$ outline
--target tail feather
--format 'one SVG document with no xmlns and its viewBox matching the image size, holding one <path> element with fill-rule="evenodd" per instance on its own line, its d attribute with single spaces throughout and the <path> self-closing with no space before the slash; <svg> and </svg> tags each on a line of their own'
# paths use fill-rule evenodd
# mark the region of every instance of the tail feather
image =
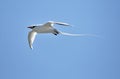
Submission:
<svg viewBox="0 0 120 79">
<path fill-rule="evenodd" d="M 97 35 L 89 34 L 73 34 L 64 32 L 60 32 L 60 34 L 68 36 L 93 36 L 97 37 Z"/>
</svg>

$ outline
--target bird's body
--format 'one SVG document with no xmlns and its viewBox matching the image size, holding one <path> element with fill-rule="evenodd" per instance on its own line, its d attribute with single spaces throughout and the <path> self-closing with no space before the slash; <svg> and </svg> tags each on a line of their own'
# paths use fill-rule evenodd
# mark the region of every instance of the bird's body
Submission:
<svg viewBox="0 0 120 79">
<path fill-rule="evenodd" d="M 53 28 L 52 27 L 42 26 L 37 26 L 31 30 L 34 31 L 38 33 L 52 33 L 53 32 Z"/>
<path fill-rule="evenodd" d="M 69 26 L 69 24 L 60 22 L 56 22 L 50 21 L 44 24 L 37 25 L 33 25 L 27 28 L 29 28 L 33 30 L 29 32 L 28 37 L 29 45 L 31 49 L 33 49 L 32 45 L 34 41 L 35 37 L 38 33 L 51 33 L 55 35 L 59 34 L 60 32 L 53 27 L 54 24 L 64 25 L 65 26 Z"/>
</svg>

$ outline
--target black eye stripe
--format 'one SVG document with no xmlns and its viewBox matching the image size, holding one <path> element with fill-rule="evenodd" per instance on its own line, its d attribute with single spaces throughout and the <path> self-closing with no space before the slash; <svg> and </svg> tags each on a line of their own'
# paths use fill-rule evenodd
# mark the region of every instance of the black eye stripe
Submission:
<svg viewBox="0 0 120 79">
<path fill-rule="evenodd" d="M 33 26 L 34 29 L 36 26 Z"/>
</svg>

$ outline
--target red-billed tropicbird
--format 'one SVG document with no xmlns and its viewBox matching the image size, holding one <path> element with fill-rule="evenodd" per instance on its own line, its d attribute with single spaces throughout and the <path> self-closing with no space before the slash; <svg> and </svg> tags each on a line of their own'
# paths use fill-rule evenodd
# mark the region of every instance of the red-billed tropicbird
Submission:
<svg viewBox="0 0 120 79">
<path fill-rule="evenodd" d="M 66 26 L 71 26 L 69 24 L 61 22 L 48 21 L 48 22 L 44 24 L 34 25 L 29 26 L 28 28 L 32 29 L 33 30 L 29 32 L 28 36 L 28 40 L 30 48 L 33 49 L 33 46 L 32 45 L 37 34 L 40 33 L 51 33 L 55 35 L 59 34 L 71 36 L 84 36 L 89 34 L 72 34 L 59 31 L 52 26 L 55 24 Z"/>
</svg>

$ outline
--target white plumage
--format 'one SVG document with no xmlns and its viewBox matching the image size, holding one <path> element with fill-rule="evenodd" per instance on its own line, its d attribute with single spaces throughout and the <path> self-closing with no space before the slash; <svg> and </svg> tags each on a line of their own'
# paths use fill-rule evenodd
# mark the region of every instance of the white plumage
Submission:
<svg viewBox="0 0 120 79">
<path fill-rule="evenodd" d="M 55 35 L 59 34 L 71 36 L 85 36 L 88 34 L 72 34 L 59 31 L 53 27 L 55 23 L 56 24 L 66 26 L 71 26 L 67 23 L 60 22 L 48 21 L 47 23 L 43 24 L 32 25 L 27 28 L 29 28 L 33 30 L 29 32 L 28 36 L 28 40 L 30 48 L 33 49 L 33 46 L 32 45 L 37 34 L 40 33 L 51 33 Z"/>
</svg>

